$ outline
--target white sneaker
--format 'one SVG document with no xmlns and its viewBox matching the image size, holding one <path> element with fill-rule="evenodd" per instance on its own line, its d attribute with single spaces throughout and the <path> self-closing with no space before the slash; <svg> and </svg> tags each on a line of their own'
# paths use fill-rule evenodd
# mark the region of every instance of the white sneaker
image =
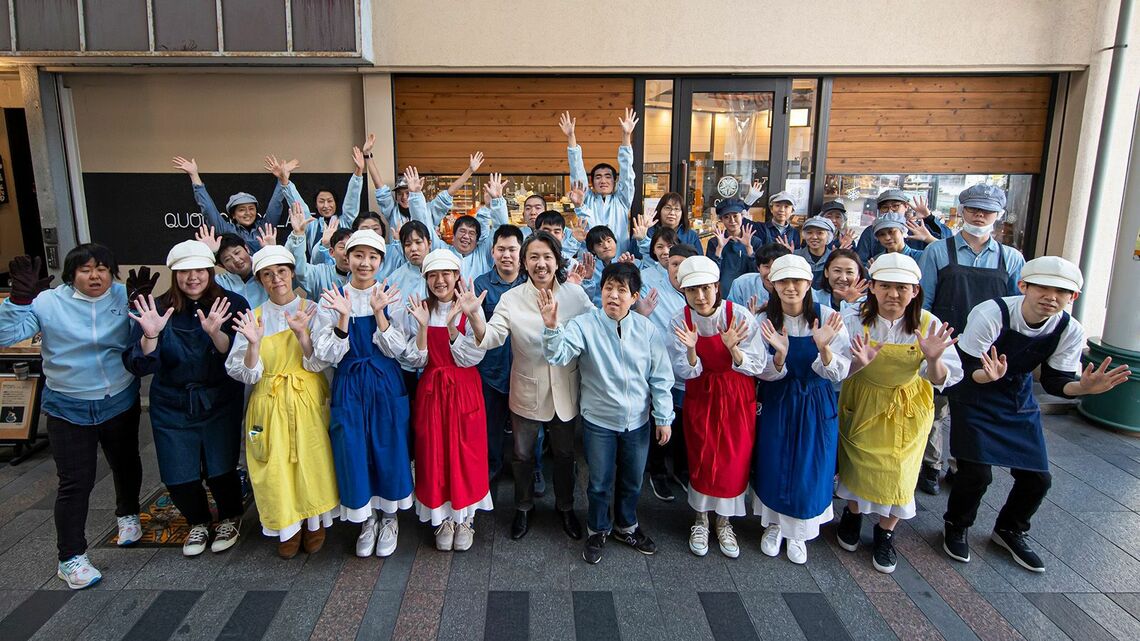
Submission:
<svg viewBox="0 0 1140 641">
<path fill-rule="evenodd" d="M 376 547 L 378 532 L 378 524 L 375 516 L 371 516 L 363 524 L 359 535 L 356 542 L 355 554 L 359 557 L 370 557 L 374 552 Z"/>
<path fill-rule="evenodd" d="M 100 581 L 102 577 L 101 573 L 91 564 L 87 554 L 81 554 L 59 563 L 56 576 L 66 582 L 69 588 L 76 590 L 88 587 Z"/>
<path fill-rule="evenodd" d="M 473 526 L 473 520 L 469 518 L 468 520 L 457 524 L 454 535 L 453 549 L 456 551 L 464 551 L 468 550 L 472 547 L 474 531 Z"/>
<path fill-rule="evenodd" d="M 740 552 L 736 536 L 729 520 L 727 517 L 717 517 L 717 533 L 720 550 L 727 558 L 737 558 Z"/>
<path fill-rule="evenodd" d="M 377 539 L 375 553 L 379 557 L 387 557 L 394 553 L 397 546 L 398 530 L 398 522 L 395 516 L 390 517 L 384 516 L 380 522 L 380 532 Z"/>
<path fill-rule="evenodd" d="M 761 542 L 761 551 L 766 555 L 770 557 L 775 557 L 779 555 L 780 549 L 784 538 L 781 533 L 780 528 L 778 524 L 772 524 L 767 527 Z"/>
<path fill-rule="evenodd" d="M 796 564 L 805 564 L 807 560 L 807 551 L 805 542 L 788 538 L 787 541 L 787 556 L 790 561 Z"/>
<path fill-rule="evenodd" d="M 451 551 L 454 545 L 455 531 L 455 523 L 450 520 L 445 520 L 435 529 L 435 538 L 437 550 L 444 551 Z"/>
<path fill-rule="evenodd" d="M 709 548 L 708 544 L 709 534 L 708 520 L 706 514 L 700 514 L 691 528 L 691 534 L 689 540 L 689 546 L 692 553 L 698 556 L 705 556 Z"/>
<path fill-rule="evenodd" d="M 117 545 L 121 547 L 132 545 L 140 540 L 142 536 L 142 531 L 140 519 L 138 515 L 127 515 L 129 516 L 117 517 L 118 534 L 117 539 Z"/>
<path fill-rule="evenodd" d="M 215 535 L 210 547 L 212 553 L 218 553 L 223 552 L 231 548 L 237 543 L 239 535 L 239 528 L 237 523 L 232 519 L 223 519 L 215 528 Z"/>
<path fill-rule="evenodd" d="M 183 555 L 187 557 L 193 557 L 202 554 L 205 550 L 209 541 L 209 531 L 206 526 L 200 524 L 192 527 L 182 548 Z"/>
</svg>

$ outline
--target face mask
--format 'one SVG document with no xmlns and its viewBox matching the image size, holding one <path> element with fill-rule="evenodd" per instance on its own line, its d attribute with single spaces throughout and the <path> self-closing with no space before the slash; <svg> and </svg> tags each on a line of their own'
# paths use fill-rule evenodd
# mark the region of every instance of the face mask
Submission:
<svg viewBox="0 0 1140 641">
<path fill-rule="evenodd" d="M 994 226 L 993 223 L 985 226 L 979 226 L 964 222 L 963 221 L 962 230 L 974 236 L 981 237 L 988 235 L 992 232 Z"/>
</svg>

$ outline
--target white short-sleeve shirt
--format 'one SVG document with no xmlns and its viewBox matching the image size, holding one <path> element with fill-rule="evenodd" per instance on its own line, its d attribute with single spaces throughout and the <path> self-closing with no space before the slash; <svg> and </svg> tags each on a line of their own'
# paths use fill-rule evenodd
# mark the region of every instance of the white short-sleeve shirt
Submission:
<svg viewBox="0 0 1140 641">
<path fill-rule="evenodd" d="M 1002 332 L 1002 314 L 995 301 L 987 300 L 974 307 L 969 314 L 965 329 L 959 338 L 958 347 L 964 352 L 977 358 L 988 351 Z M 1057 348 L 1047 361 L 1048 366 L 1061 372 L 1076 373 L 1081 372 L 1081 356 L 1085 342 L 1085 333 L 1082 325 L 1074 318 L 1070 318 L 1069 322 L 1061 336 Z M 1012 296 L 1002 298 L 1009 311 L 1010 329 L 1027 337 L 1038 337 L 1051 334 L 1063 316 L 1059 313 L 1049 318 L 1039 327 L 1033 328 L 1028 325 L 1022 312 L 1022 302 L 1025 296 Z"/>
</svg>

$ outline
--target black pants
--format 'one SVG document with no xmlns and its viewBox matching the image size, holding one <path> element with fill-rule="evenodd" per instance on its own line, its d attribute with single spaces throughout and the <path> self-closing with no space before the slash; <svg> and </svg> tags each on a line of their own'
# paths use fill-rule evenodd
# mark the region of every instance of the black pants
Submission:
<svg viewBox="0 0 1140 641">
<path fill-rule="evenodd" d="M 688 462 L 685 442 L 683 412 L 681 407 L 676 406 L 670 441 L 664 445 L 658 444 L 655 429 L 651 435 L 647 467 L 651 476 L 664 475 L 668 474 L 667 461 L 671 459 L 674 476 L 683 480 L 688 475 Z"/>
<path fill-rule="evenodd" d="M 526 511 L 533 509 L 533 477 L 535 465 L 535 446 L 539 431 L 544 424 L 554 457 L 554 487 L 557 509 L 561 511 L 572 510 L 574 505 L 574 491 L 575 421 L 562 421 L 555 415 L 552 420 L 545 423 L 524 418 L 512 412 L 514 455 L 512 465 L 514 477 L 516 509 Z"/>
<path fill-rule="evenodd" d="M 1014 484 L 996 520 L 995 530 L 1009 530 L 1017 532 L 1029 532 L 1030 520 L 1039 508 L 1051 485 L 1051 473 L 1032 471 L 1013 468 L 1009 471 L 1014 479 Z M 981 501 L 992 480 L 992 466 L 959 459 L 957 463 L 958 470 L 951 488 L 944 520 L 953 527 L 967 528 L 974 524 Z"/>
<path fill-rule="evenodd" d="M 409 420 L 407 433 L 408 449 L 410 460 L 414 460 L 415 454 L 415 447 L 414 443 L 415 433 L 415 414 L 416 396 L 418 384 L 418 372 L 400 369 L 405 384 L 407 396 L 409 404 Z"/>
<path fill-rule="evenodd" d="M 60 418 L 48 416 L 47 427 L 59 482 L 54 512 L 59 560 L 64 561 L 87 551 L 85 528 L 88 512 L 90 495 L 95 483 L 98 448 L 101 446 L 110 467 L 116 494 L 116 516 L 138 515 L 142 473 L 138 440 L 140 407 L 137 401 L 130 409 L 100 424 L 94 425 L 77 425 Z"/>
<path fill-rule="evenodd" d="M 209 525 L 212 520 L 206 491 L 201 480 L 188 483 L 167 486 L 174 504 L 187 520 L 189 525 Z M 241 483 L 238 471 L 234 470 L 211 478 L 207 478 L 205 482 L 209 488 L 217 506 L 219 520 L 239 518 L 243 512 Z"/>
<path fill-rule="evenodd" d="M 510 419 L 509 402 L 509 394 L 501 392 L 484 382 L 481 386 L 484 400 L 487 426 L 489 476 L 494 479 L 503 468 L 503 445 L 505 438 L 504 431 L 509 424 Z"/>
</svg>

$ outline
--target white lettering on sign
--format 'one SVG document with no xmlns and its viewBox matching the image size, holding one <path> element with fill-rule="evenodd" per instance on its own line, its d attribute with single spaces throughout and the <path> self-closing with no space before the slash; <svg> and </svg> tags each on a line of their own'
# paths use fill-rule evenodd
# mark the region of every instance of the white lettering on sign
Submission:
<svg viewBox="0 0 1140 641">
<path fill-rule="evenodd" d="M 196 229 L 205 224 L 205 219 L 202 213 L 198 212 L 167 212 L 164 217 L 165 226 L 169 229 Z"/>
</svg>

